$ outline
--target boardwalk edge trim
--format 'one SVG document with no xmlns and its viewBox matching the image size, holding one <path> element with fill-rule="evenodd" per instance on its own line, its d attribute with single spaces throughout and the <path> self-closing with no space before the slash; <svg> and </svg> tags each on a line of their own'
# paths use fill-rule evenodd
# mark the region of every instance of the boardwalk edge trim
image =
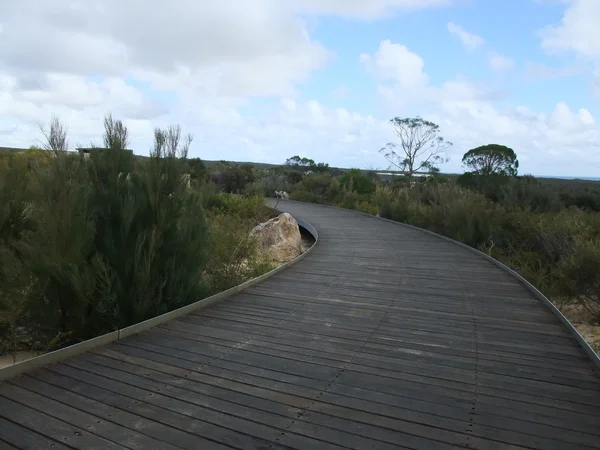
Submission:
<svg viewBox="0 0 600 450">
<path fill-rule="evenodd" d="M 298 225 L 312 235 L 315 241 L 304 253 L 272 270 L 229 289 L 172 311 L 122 329 L 116 330 L 79 343 L 38 356 L 0 369 L 0 382 L 10 379 L 39 368 L 48 366 L 108 344 L 147 330 L 161 324 L 178 318 L 197 310 L 206 308 L 271 277 L 281 271 L 300 261 L 314 249 L 319 239 L 317 230 L 313 225 L 301 218 L 294 217 Z M 277 213 L 282 214 L 278 209 L 272 209 Z"/>
</svg>

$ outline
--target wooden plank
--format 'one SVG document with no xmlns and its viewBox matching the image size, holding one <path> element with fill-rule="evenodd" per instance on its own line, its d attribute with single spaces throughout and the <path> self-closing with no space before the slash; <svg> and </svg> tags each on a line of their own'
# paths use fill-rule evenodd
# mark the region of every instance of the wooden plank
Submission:
<svg viewBox="0 0 600 450">
<path fill-rule="evenodd" d="M 40 450 L 44 449 L 51 450 L 68 450 L 69 447 L 47 437 L 37 433 L 35 430 L 27 428 L 0 417 L 0 444 L 3 444 L 0 448 L 5 449 Z"/>
<path fill-rule="evenodd" d="M 259 438 L 287 445 L 280 433 L 286 433 L 286 440 L 298 442 L 301 438 L 304 445 L 310 448 L 333 448 L 337 446 L 356 449 L 365 448 L 397 448 L 350 433 L 344 434 L 316 424 L 305 422 L 299 419 L 294 420 L 294 434 L 290 430 L 291 418 L 231 401 L 205 395 L 181 387 L 177 384 L 168 385 L 165 379 L 157 380 L 132 374 L 108 367 L 86 362 L 78 362 L 72 366 L 85 371 L 86 381 L 91 376 L 97 379 L 102 378 L 111 380 L 111 384 L 119 383 L 120 391 L 129 396 L 139 396 L 138 391 L 153 392 L 152 402 L 161 400 L 165 403 L 161 406 L 173 405 L 168 409 L 181 405 L 195 417 L 236 430 L 245 432 Z M 296 414 L 302 410 L 287 411 Z M 261 424 L 269 424 L 268 428 Z"/>
<path fill-rule="evenodd" d="M 111 361 L 112 358 L 94 359 L 98 364 L 106 365 L 142 375 L 148 375 L 150 369 L 154 374 L 170 374 L 169 382 L 183 385 L 177 381 L 185 377 L 187 383 L 198 382 L 213 395 L 218 395 L 217 390 L 227 389 L 255 396 L 248 399 L 247 404 L 256 405 L 265 399 L 282 402 L 294 407 L 306 407 L 306 399 L 319 399 L 311 402 L 311 410 L 323 409 L 329 415 L 335 415 L 346 419 L 361 420 L 361 411 L 371 413 L 362 421 L 372 424 L 380 423 L 380 419 L 374 416 L 387 416 L 391 418 L 403 418 L 407 422 L 418 421 L 423 424 L 451 431 L 461 428 L 464 424 L 456 417 L 462 410 L 454 408 L 445 408 L 438 403 L 418 402 L 420 409 L 410 408 L 403 402 L 403 408 L 375 403 L 365 399 L 354 399 L 317 390 L 305 390 L 300 394 L 291 384 L 289 389 L 281 389 L 281 383 L 256 386 L 241 373 L 243 382 L 229 381 L 225 378 L 206 375 L 200 372 L 181 369 L 158 362 L 136 358 L 128 358 L 124 355 L 113 352 L 109 354 L 117 359 Z M 564 418 L 553 423 L 563 429 L 558 430 L 554 427 L 521 420 L 513 420 L 486 414 L 478 416 L 479 421 L 487 423 L 488 429 L 499 425 L 504 429 L 537 436 L 543 438 L 554 434 L 557 441 L 566 441 L 583 445 L 596 443 L 600 434 L 600 430 L 594 435 L 579 432 L 573 433 L 562 427 L 565 422 Z M 528 436 L 515 437 L 514 433 L 507 438 L 517 443 L 526 441 Z M 440 430 L 427 430 L 423 433 L 424 437 L 434 438 Z M 467 418 L 471 410 L 468 402 L 462 409 L 463 418 Z M 309 420 L 324 423 L 321 418 L 311 414 Z M 446 420 L 444 422 L 441 412 L 445 411 Z M 344 407 L 335 409 L 332 405 Z M 280 391 L 290 395 L 281 395 Z M 194 384 L 195 390 L 200 385 Z M 547 447 L 552 443 L 546 442 Z M 124 364 L 125 360 L 131 364 Z M 217 387 L 212 389 L 207 386 Z"/>
<path fill-rule="evenodd" d="M 535 411 L 549 402 L 537 402 L 534 396 L 528 396 L 512 395 L 513 401 L 518 401 L 526 399 L 530 402 L 536 402 L 532 404 L 526 403 L 520 403 L 518 408 L 524 408 L 524 410 Z M 444 389 L 434 389 L 428 388 L 429 391 L 433 391 L 434 395 L 441 395 L 444 393 L 447 395 L 453 395 L 459 398 L 468 398 L 468 390 L 458 390 L 446 388 Z M 182 367 L 195 368 L 196 364 L 185 364 L 183 360 L 179 359 L 175 360 L 169 356 L 170 352 L 166 352 L 159 357 L 171 362 Z M 485 399 L 488 403 L 495 404 L 497 403 L 506 405 L 507 400 L 503 397 L 497 397 L 493 395 L 484 395 L 483 391 L 479 398 Z M 421 385 L 417 379 L 411 383 L 405 382 L 404 386 L 412 387 L 420 396 L 422 391 Z M 403 395 L 405 389 L 395 392 L 391 392 L 388 388 L 389 382 L 383 384 L 384 388 L 379 390 L 388 394 L 396 394 Z M 556 402 L 551 404 L 553 410 L 544 409 L 538 410 L 544 413 L 553 413 L 557 406 L 565 406 L 565 405 Z M 254 366 L 242 365 L 233 362 L 241 372 L 250 370 Z M 570 408 L 569 414 L 575 413 L 579 406 L 566 403 L 566 408 Z M 372 382 L 371 387 L 377 389 L 379 385 Z M 218 365 L 222 367 L 226 363 L 223 361 L 219 361 Z M 151 353 L 149 357 L 156 358 L 157 354 Z M 474 401 L 475 397 L 471 397 L 471 401 Z M 278 372 L 274 377 L 281 375 Z M 298 378 L 293 380 L 298 383 Z M 586 409 L 583 405 L 580 409 Z M 262 374 L 268 373 L 263 370 Z M 535 405 L 542 403 L 539 407 Z M 327 376 L 321 379 L 326 380 Z M 560 415 L 564 416 L 564 412 Z"/>
<path fill-rule="evenodd" d="M 125 402 L 117 403 L 120 407 L 115 407 L 106 402 L 106 396 L 96 396 L 98 400 L 89 397 L 89 391 L 95 389 L 89 385 L 83 387 L 74 380 L 45 371 L 31 376 L 26 376 L 14 381 L 15 384 L 31 391 L 47 397 L 59 399 L 63 403 L 79 410 L 91 413 L 103 420 L 120 425 L 128 429 L 127 436 L 142 434 L 154 439 L 137 439 L 142 444 L 141 448 L 159 448 L 164 449 L 187 448 L 195 448 L 206 445 L 211 447 L 224 449 L 229 448 L 215 443 L 197 435 L 182 432 L 147 418 L 140 420 L 141 416 L 132 413 L 132 408 L 137 411 L 144 409 L 132 402 Z M 86 392 L 87 396 L 81 395 L 82 392 Z"/>
<path fill-rule="evenodd" d="M 296 422 L 305 420 L 315 425 L 326 425 L 345 432 L 352 433 L 385 441 L 392 443 L 401 442 L 405 445 L 412 441 L 414 445 L 423 446 L 431 446 L 440 445 L 426 438 L 434 439 L 437 430 L 429 429 L 421 433 L 421 437 L 413 436 L 414 432 L 409 434 L 388 435 L 387 440 L 382 436 L 377 436 L 372 432 L 367 435 L 365 425 L 358 428 L 346 421 L 335 421 L 332 417 L 327 420 L 315 419 L 312 414 L 305 415 L 304 410 L 309 408 L 314 410 L 316 405 L 321 403 L 310 397 L 303 397 L 291 393 L 286 395 L 270 389 L 254 387 L 245 383 L 233 382 L 225 380 L 214 381 L 212 377 L 202 376 L 196 372 L 191 373 L 161 364 L 162 371 L 155 370 L 156 364 L 147 364 L 140 365 L 115 361 L 108 358 L 97 359 L 89 356 L 94 362 L 116 370 L 120 370 L 171 385 L 178 388 L 185 388 L 192 391 L 245 406 L 252 407 L 262 411 L 267 411 L 288 417 Z M 338 415 L 345 418 L 351 417 L 356 411 Z M 315 390 L 313 393 L 315 397 L 320 391 Z M 407 423 L 407 428 L 416 427 Z M 410 431 L 405 427 L 404 432 Z M 186 379 L 181 382 L 181 377 Z"/>
<path fill-rule="evenodd" d="M 135 449 L 154 448 L 175 449 L 178 448 L 162 440 L 157 440 L 95 415 L 89 412 L 89 404 L 82 409 L 76 408 L 54 399 L 63 397 L 54 393 L 54 398 L 50 398 L 35 392 L 11 383 L 10 385 L 5 385 L 1 391 L 2 396 L 31 408 L 52 416 L 79 429 L 84 430 L 126 448 Z M 49 388 L 46 392 L 53 390 Z"/>
<path fill-rule="evenodd" d="M 93 433 L 94 429 L 92 431 L 74 426 L 69 423 L 57 419 L 50 415 L 46 414 L 5 397 L 0 394 L 0 417 L 8 420 L 24 428 L 32 430 L 36 433 L 72 448 L 100 448 L 110 450 L 122 450 L 127 448 L 112 441 L 103 438 Z"/>
<path fill-rule="evenodd" d="M 243 429 L 233 434 L 231 430 L 202 420 L 202 415 L 197 418 L 183 412 L 178 412 L 177 408 L 167 409 L 160 406 L 160 399 L 154 402 L 144 400 L 149 398 L 145 395 L 130 397 L 126 396 L 131 391 L 119 392 L 120 385 L 111 382 L 94 376 L 89 376 L 85 371 L 79 371 L 65 367 L 57 367 L 55 371 L 46 369 L 35 374 L 35 378 L 69 391 L 105 404 L 125 413 L 133 415 L 137 419 L 138 426 L 148 430 L 150 424 L 158 424 L 156 432 L 171 443 L 182 448 L 194 449 L 199 448 L 223 449 L 227 448 L 250 449 L 259 449 L 267 447 L 278 449 L 285 448 L 273 442 L 266 441 L 243 433 Z"/>
<path fill-rule="evenodd" d="M 440 375 L 444 374 L 451 377 L 457 374 L 467 375 L 473 372 L 475 360 L 464 364 L 447 365 L 438 358 L 427 360 L 422 362 L 413 357 L 404 359 L 396 357 L 378 357 L 361 351 L 357 356 L 356 352 L 337 349 L 330 349 L 322 344 L 313 349 L 305 345 L 301 347 L 283 344 L 266 340 L 260 340 L 258 335 L 245 346 L 246 350 L 277 356 L 282 355 L 299 355 L 296 359 L 309 358 L 309 361 L 317 363 L 321 359 L 345 363 L 354 358 L 354 362 L 366 367 L 376 369 L 410 371 L 416 369 L 422 369 L 428 373 L 435 367 L 436 373 Z M 526 385 L 536 382 L 549 383 L 563 389 L 567 387 L 598 391 L 598 384 L 595 378 L 573 380 L 570 376 L 537 371 L 515 370 L 501 372 L 505 365 L 489 364 L 478 362 L 478 374 L 483 378 L 516 382 L 522 382 Z M 180 343 L 189 346 L 194 345 L 185 341 L 189 340 L 200 343 L 203 347 L 214 345 L 230 348 L 238 348 L 236 340 L 216 339 L 200 334 L 193 334 L 174 329 L 165 330 L 158 329 L 144 338 L 159 343 L 162 338 L 163 345 L 170 346 L 166 343 L 178 339 Z"/>
</svg>

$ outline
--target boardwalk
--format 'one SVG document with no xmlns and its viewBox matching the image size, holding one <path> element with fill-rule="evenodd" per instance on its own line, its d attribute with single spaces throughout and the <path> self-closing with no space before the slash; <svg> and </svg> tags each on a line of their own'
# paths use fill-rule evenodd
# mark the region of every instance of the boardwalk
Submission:
<svg viewBox="0 0 600 450">
<path fill-rule="evenodd" d="M 285 202 L 279 207 L 311 222 L 319 230 L 320 243 L 304 260 L 254 287 L 212 307 L 59 364 L 27 374 L 0 385 L 0 448 L 46 449 L 177 449 L 448 449 L 453 448 L 566 450 L 600 448 L 600 378 L 589 360 L 554 315 L 508 274 L 465 249 L 421 232 L 355 213 L 318 206 Z"/>
</svg>

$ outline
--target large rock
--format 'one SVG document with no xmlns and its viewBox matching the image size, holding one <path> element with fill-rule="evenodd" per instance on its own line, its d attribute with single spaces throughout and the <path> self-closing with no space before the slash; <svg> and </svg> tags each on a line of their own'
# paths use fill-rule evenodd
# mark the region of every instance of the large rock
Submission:
<svg viewBox="0 0 600 450">
<path fill-rule="evenodd" d="M 302 253 L 302 242 L 299 227 L 295 219 L 288 213 L 283 213 L 277 217 L 258 225 L 251 231 L 251 235 L 255 237 L 258 241 L 263 253 L 268 260 L 281 263 L 289 261 L 298 256 Z"/>
</svg>

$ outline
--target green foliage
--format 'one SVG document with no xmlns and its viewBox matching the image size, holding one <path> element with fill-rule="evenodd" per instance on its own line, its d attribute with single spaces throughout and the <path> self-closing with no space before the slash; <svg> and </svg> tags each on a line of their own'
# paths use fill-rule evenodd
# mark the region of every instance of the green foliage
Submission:
<svg viewBox="0 0 600 450">
<path fill-rule="evenodd" d="M 598 267 L 600 267 L 600 241 L 596 239 L 597 240 L 581 242 L 577 244 L 573 252 L 568 259 L 564 261 L 561 274 L 562 281 L 566 287 L 566 291 L 571 298 L 575 298 L 592 316 L 595 319 L 596 323 L 600 323 L 600 278 L 598 275 Z"/>
<path fill-rule="evenodd" d="M 23 339 L 21 331 L 27 319 L 27 313 L 23 295 L 27 293 L 30 283 L 29 274 L 24 265 L 17 247 L 22 235 L 30 229 L 32 225 L 29 216 L 30 206 L 27 183 L 27 166 L 15 165 L 16 160 L 12 157 L 6 159 L 0 166 L 0 338 L 0 354 L 12 352 L 14 360 L 16 350 Z"/>
<path fill-rule="evenodd" d="M 0 162 L 0 343 L 5 351 L 40 349 L 76 342 L 162 314 L 268 270 L 269 265 L 262 262 L 248 233 L 255 224 L 270 216 L 260 196 L 248 197 L 222 194 L 214 184 L 203 182 L 189 189 L 186 175 L 202 180 L 204 168 L 201 160 L 186 160 L 192 136 L 182 137 L 178 125 L 154 131 L 154 145 L 149 157 L 140 165 L 131 151 L 127 151 L 128 129 L 109 115 L 104 122 L 103 148 L 95 148 L 88 159 L 67 151 L 66 128 L 55 118 L 46 134 L 48 150 L 35 150 L 3 156 Z"/>
<path fill-rule="evenodd" d="M 502 198 L 503 188 L 508 185 L 511 181 L 509 177 L 496 174 L 484 175 L 480 175 L 476 173 L 472 173 L 468 172 L 458 177 L 456 183 L 460 186 L 482 194 L 489 199 L 498 203 Z"/>
<path fill-rule="evenodd" d="M 318 203 L 325 203 L 333 201 L 334 199 L 329 188 L 334 178 L 328 174 L 312 174 L 312 175 L 305 177 L 301 182 L 297 184 L 294 190 L 290 194 L 290 198 L 294 200 Z"/>
<path fill-rule="evenodd" d="M 247 186 L 255 181 L 255 173 L 251 165 L 234 165 L 224 162 L 216 166 L 214 170 L 210 174 L 210 178 L 222 191 L 229 193 L 243 193 L 247 187 Z"/>
<path fill-rule="evenodd" d="M 465 173 L 457 178 L 456 183 L 460 186 L 482 194 L 489 199 L 509 209 L 522 209 L 533 212 L 557 212 L 562 209 L 581 205 L 581 209 L 595 211 L 593 196 L 597 194 L 600 201 L 600 185 L 595 191 L 588 188 L 584 191 L 585 200 L 577 201 L 579 193 L 568 194 L 565 188 L 559 188 L 546 182 L 541 181 L 529 175 L 518 177 L 510 177 L 494 174 L 485 176 L 472 173 Z M 587 199 L 591 199 L 588 203 Z"/>
<path fill-rule="evenodd" d="M 198 185 L 202 185 L 209 181 L 209 172 L 203 161 L 199 158 L 192 158 L 187 160 L 187 164 L 188 166 L 187 170 L 190 175 L 190 178 L 198 183 Z"/>
<path fill-rule="evenodd" d="M 209 210 L 211 236 L 210 259 L 204 276 L 208 280 L 211 293 L 219 292 L 234 286 L 248 279 L 272 269 L 271 265 L 263 259 L 258 250 L 256 241 L 250 237 L 248 232 L 257 224 L 265 221 L 271 218 L 272 211 L 264 205 L 264 197 L 255 196 L 249 197 L 222 193 L 218 194 L 219 202 L 214 202 Z"/>
<path fill-rule="evenodd" d="M 565 207 L 569 207 L 573 206 L 587 211 L 600 212 L 600 183 L 596 182 L 579 185 L 573 183 L 553 189 L 558 193 L 560 201 Z"/>
<path fill-rule="evenodd" d="M 525 176 L 517 178 L 513 178 L 502 186 L 497 196 L 500 202 L 508 208 L 525 210 L 533 212 L 559 212 L 564 206 L 568 207 L 569 205 L 562 205 L 557 189 L 553 189 L 531 176 Z"/>
<path fill-rule="evenodd" d="M 344 189 L 355 192 L 360 195 L 368 195 L 374 193 L 376 189 L 376 184 L 374 180 L 361 172 L 360 169 L 351 169 L 344 172 L 340 178 L 339 176 L 339 182 Z"/>
<path fill-rule="evenodd" d="M 35 191 L 35 204 L 31 216 L 36 226 L 22 240 L 20 248 L 36 281 L 29 298 L 31 317 L 50 338 L 57 333 L 68 334 L 70 341 L 78 341 L 158 315 L 200 298 L 204 291 L 199 282 L 201 273 L 207 261 L 208 241 L 207 224 L 200 206 L 200 199 L 181 182 L 185 155 L 191 138 L 181 145 L 180 130 L 176 127 L 155 131 L 155 144 L 148 161 L 140 172 L 133 173 L 133 154 L 125 150 L 127 143 L 127 131 L 121 122 L 115 121 L 109 116 L 105 121 L 104 148 L 93 152 L 89 160 L 59 154 L 48 170 L 40 173 L 32 187 Z"/>
<path fill-rule="evenodd" d="M 276 191 L 284 191 L 289 192 L 293 186 L 301 182 L 305 177 L 301 172 L 284 167 L 273 169 L 263 172 L 259 172 L 256 174 L 254 183 L 247 186 L 246 191 L 249 194 L 255 194 L 274 197 Z"/>
<path fill-rule="evenodd" d="M 305 157 L 301 157 L 296 155 L 286 160 L 285 165 L 295 168 L 304 168 L 306 169 L 310 167 L 315 166 L 315 161 L 311 159 Z"/>
<path fill-rule="evenodd" d="M 470 150 L 463 155 L 462 163 L 473 173 L 482 176 L 494 175 L 509 176 L 517 176 L 519 164 L 516 153 L 512 149 L 503 145 L 493 144 L 488 144 Z"/>
<path fill-rule="evenodd" d="M 305 157 L 301 157 L 296 155 L 286 160 L 285 165 L 293 170 L 298 171 L 300 170 L 305 171 L 309 171 L 322 173 L 329 172 L 330 170 L 329 164 L 320 162 L 321 163 L 315 163 L 315 161 L 311 159 Z"/>
</svg>

